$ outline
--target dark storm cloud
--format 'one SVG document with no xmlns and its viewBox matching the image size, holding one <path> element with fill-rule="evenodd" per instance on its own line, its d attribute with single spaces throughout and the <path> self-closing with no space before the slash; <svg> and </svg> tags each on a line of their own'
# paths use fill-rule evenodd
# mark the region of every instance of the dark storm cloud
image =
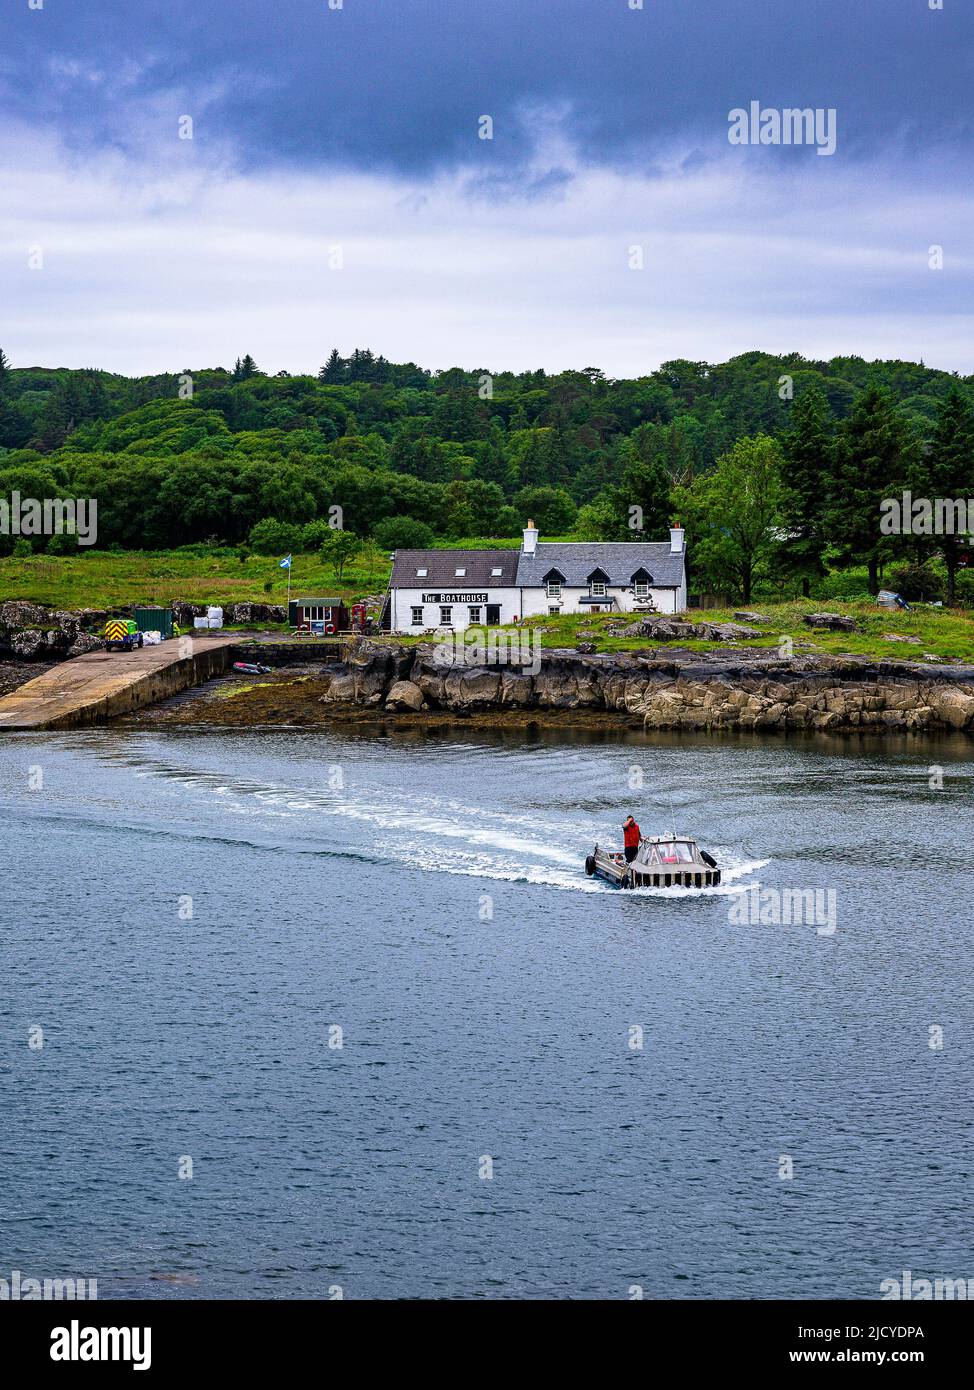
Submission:
<svg viewBox="0 0 974 1390">
<path fill-rule="evenodd" d="M 969 148 L 972 132 L 970 93 L 974 24 L 971 5 L 949 0 L 939 12 L 923 0 L 647 0 L 642 10 L 630 10 L 630 0 L 345 0 L 337 11 L 324 0 L 88 0 L 82 6 L 47 0 L 43 10 L 28 10 L 27 0 L 6 0 L 0 20 L 0 93 L 8 119 L 48 128 L 78 147 L 113 146 L 136 152 L 171 138 L 179 114 L 195 115 L 197 139 L 218 144 L 245 168 L 333 166 L 413 175 L 468 162 L 476 149 L 486 174 L 495 166 L 501 187 L 536 142 L 532 111 L 558 109 L 581 162 L 651 170 L 673 148 L 693 162 L 727 154 L 727 111 L 756 99 L 766 106 L 836 107 L 841 157 L 863 161 L 893 151 L 955 157 Z M 494 141 L 477 142 L 477 119 L 484 113 L 494 117 Z M 808 151 L 775 151 L 780 158 L 802 159 Z"/>
</svg>

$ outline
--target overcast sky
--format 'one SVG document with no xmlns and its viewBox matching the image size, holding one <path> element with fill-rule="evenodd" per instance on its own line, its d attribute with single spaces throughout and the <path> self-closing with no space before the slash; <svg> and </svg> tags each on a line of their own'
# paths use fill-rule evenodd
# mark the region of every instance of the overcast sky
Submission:
<svg viewBox="0 0 974 1390">
<path fill-rule="evenodd" d="M 332 347 L 368 346 L 394 360 L 495 370 L 600 366 L 612 375 L 639 375 L 676 356 L 719 360 L 748 349 L 907 358 L 974 373 L 974 102 L 974 5 L 959 0 L 777 0 L 605 0 L 342 0 L 146 0 L 4 1 L 0 17 L 0 343 L 16 365 L 95 365 L 126 373 L 222 365 L 249 350 L 264 370 L 315 371 Z M 728 143 L 728 114 L 751 105 L 835 109 L 836 150 Z M 943 247 L 943 269 L 930 269 L 931 247 Z M 493 140 L 478 138 L 484 115 L 493 121 Z"/>
</svg>

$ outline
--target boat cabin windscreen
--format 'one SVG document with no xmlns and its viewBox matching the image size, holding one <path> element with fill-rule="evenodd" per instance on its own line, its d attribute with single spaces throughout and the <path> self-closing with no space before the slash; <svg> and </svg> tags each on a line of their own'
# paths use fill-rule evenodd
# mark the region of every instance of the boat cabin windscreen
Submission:
<svg viewBox="0 0 974 1390">
<path fill-rule="evenodd" d="M 665 864 L 688 863 L 693 863 L 692 849 L 689 842 L 669 842 L 655 846 L 659 856 L 659 862 Z"/>
</svg>

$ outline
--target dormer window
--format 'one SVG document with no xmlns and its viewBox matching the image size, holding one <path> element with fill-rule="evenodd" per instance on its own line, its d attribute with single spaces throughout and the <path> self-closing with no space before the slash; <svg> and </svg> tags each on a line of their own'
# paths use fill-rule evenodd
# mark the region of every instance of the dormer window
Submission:
<svg viewBox="0 0 974 1390">
<path fill-rule="evenodd" d="M 606 596 L 607 592 L 607 585 L 609 581 L 609 575 L 600 567 L 596 567 L 588 576 L 588 581 L 590 588 L 590 596 L 594 598 L 602 598 Z"/>
<path fill-rule="evenodd" d="M 561 601 L 562 591 L 562 586 L 565 581 L 565 576 L 554 567 L 542 576 L 541 582 L 545 585 L 548 600 Z"/>
<path fill-rule="evenodd" d="M 455 567 L 455 577 L 464 577 L 466 574 L 466 567 Z"/>
<path fill-rule="evenodd" d="M 645 599 L 649 597 L 649 592 L 652 581 L 652 577 L 647 570 L 641 567 L 631 576 L 634 592 L 635 599 Z"/>
</svg>

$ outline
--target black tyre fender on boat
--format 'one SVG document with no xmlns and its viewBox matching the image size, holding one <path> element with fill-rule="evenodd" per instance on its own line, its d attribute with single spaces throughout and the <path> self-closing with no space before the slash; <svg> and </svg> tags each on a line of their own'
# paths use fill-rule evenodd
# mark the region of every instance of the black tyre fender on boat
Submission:
<svg viewBox="0 0 974 1390">
<path fill-rule="evenodd" d="M 588 855 L 585 860 L 585 871 L 588 876 L 594 876 L 596 871 L 596 862 L 593 855 Z"/>
<path fill-rule="evenodd" d="M 701 850 L 700 855 L 703 861 L 710 867 L 714 869 L 718 868 L 716 861 L 710 854 L 705 851 Z"/>
</svg>

